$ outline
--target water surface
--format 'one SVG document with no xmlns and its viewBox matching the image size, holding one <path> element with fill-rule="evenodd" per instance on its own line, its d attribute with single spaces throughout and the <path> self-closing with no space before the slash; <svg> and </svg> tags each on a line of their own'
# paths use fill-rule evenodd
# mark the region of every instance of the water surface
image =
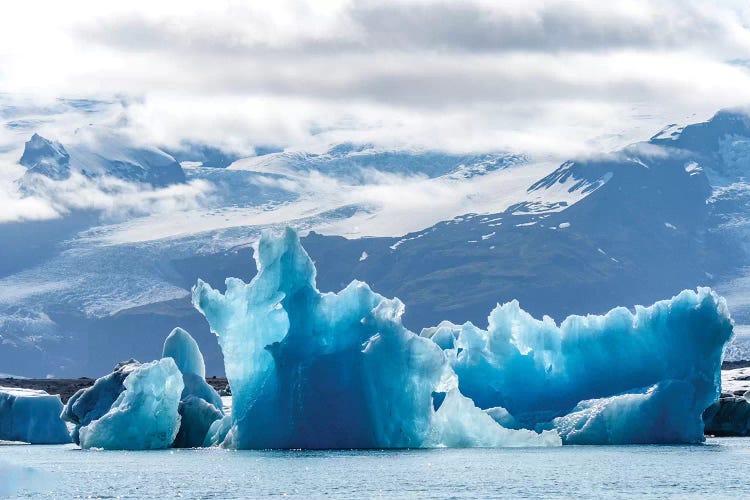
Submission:
<svg viewBox="0 0 750 500">
<path fill-rule="evenodd" d="M 0 446 L 0 463 L 34 468 L 32 487 L 39 491 L 21 490 L 18 496 L 36 498 L 106 497 L 141 498 L 250 498 L 267 496 L 355 498 L 370 497 L 400 498 L 543 497 L 553 498 L 686 497 L 742 498 L 750 496 L 750 438 L 716 438 L 695 446 L 626 446 L 507 449 L 453 449 L 374 451 L 231 451 L 218 449 L 174 450 L 143 452 L 82 451 L 73 446 Z"/>
</svg>

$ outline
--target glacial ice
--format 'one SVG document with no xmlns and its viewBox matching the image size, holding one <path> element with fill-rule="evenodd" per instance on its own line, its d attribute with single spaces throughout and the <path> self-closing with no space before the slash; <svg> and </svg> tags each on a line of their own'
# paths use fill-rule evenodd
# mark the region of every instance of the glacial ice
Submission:
<svg viewBox="0 0 750 500">
<path fill-rule="evenodd" d="M 514 301 L 499 306 L 490 314 L 488 330 L 482 330 L 469 323 L 460 326 L 445 322 L 436 327 L 423 330 L 422 336 L 431 338 L 442 347 L 458 378 L 460 390 L 482 408 L 503 407 L 524 427 L 535 429 L 556 428 L 566 443 L 608 444 L 629 443 L 698 442 L 703 440 L 702 412 L 719 396 L 722 351 L 732 334 L 732 323 L 724 300 L 705 287 L 696 291 L 685 290 L 671 300 L 661 301 L 649 307 L 636 306 L 634 313 L 625 308 L 617 308 L 602 316 L 569 316 L 559 327 L 548 316 L 540 321 L 533 318 Z"/>
<path fill-rule="evenodd" d="M 193 289 L 193 301 L 218 337 L 233 393 L 233 415 L 213 422 L 205 443 L 237 448 L 321 448 L 552 445 L 562 442 L 593 444 L 699 442 L 703 440 L 701 413 L 719 396 L 721 354 L 733 331 L 725 301 L 705 287 L 647 307 L 617 308 L 602 316 L 570 316 L 558 327 L 552 319 L 535 320 L 514 301 L 499 306 L 490 314 L 488 330 L 445 322 L 416 335 L 401 326 L 402 302 L 375 294 L 365 283 L 354 281 L 339 293 L 320 293 L 315 286 L 315 268 L 294 231 L 288 228 L 282 237 L 262 236 L 256 255 L 259 272 L 250 284 L 228 277 L 224 295 L 200 280 Z"/>
<path fill-rule="evenodd" d="M 184 388 L 180 397 L 179 412 L 181 419 L 180 429 L 172 446 L 181 448 L 202 446 L 212 423 L 223 416 L 221 396 L 205 381 L 205 367 L 204 360 L 197 343 L 188 332 L 180 328 L 175 328 L 165 340 L 162 357 L 173 359 L 183 378 Z"/>
<path fill-rule="evenodd" d="M 256 256 L 259 272 L 249 285 L 236 278 L 227 278 L 225 295 L 200 280 L 193 289 L 193 300 L 219 338 L 233 395 L 232 416 L 213 423 L 208 439 L 223 440 L 223 446 L 237 448 L 390 448 L 456 446 L 511 446 L 560 445 L 560 439 L 554 431 L 509 430 L 502 427 L 458 391 L 458 380 L 438 345 L 403 328 L 400 318 L 405 306 L 397 299 L 387 299 L 372 291 L 366 284 L 354 281 L 339 293 L 320 293 L 315 286 L 315 268 L 294 231 L 288 228 L 282 237 L 262 236 Z"/>
<path fill-rule="evenodd" d="M 93 386 L 79 390 L 69 399 L 61 416 L 63 420 L 74 425 L 72 436 L 73 442 L 80 444 L 79 432 L 81 428 L 102 417 L 108 412 L 125 388 L 124 382 L 127 377 L 141 365 L 136 360 L 130 359 L 129 361 L 118 363 L 113 372 L 106 376 L 97 379 Z"/>
<path fill-rule="evenodd" d="M 165 340 L 163 349 L 162 358 L 171 357 L 182 374 L 193 374 L 201 379 L 205 379 L 205 363 L 201 352 L 197 343 L 189 333 L 181 328 L 177 327 L 172 330 Z"/>
<path fill-rule="evenodd" d="M 183 387 L 182 376 L 173 359 L 167 358 L 138 366 L 124 379 L 123 390 L 105 414 L 80 427 L 78 431 L 81 448 L 92 448 L 134 450 L 161 449 L 169 447 L 174 441 L 180 426 L 180 418 L 178 408 Z"/>
<path fill-rule="evenodd" d="M 20 441 L 35 444 L 56 444 L 69 443 L 71 439 L 66 426 L 60 417 L 63 406 L 59 395 L 52 395 L 40 390 L 0 387 L 0 440 L 11 441 Z"/>
<path fill-rule="evenodd" d="M 582 401 L 568 414 L 553 420 L 554 426 L 566 444 L 648 444 L 695 443 L 704 441 L 702 414 L 702 403 L 695 400 L 696 392 L 692 384 L 682 380 L 666 380 L 647 388 L 607 398 Z"/>
</svg>

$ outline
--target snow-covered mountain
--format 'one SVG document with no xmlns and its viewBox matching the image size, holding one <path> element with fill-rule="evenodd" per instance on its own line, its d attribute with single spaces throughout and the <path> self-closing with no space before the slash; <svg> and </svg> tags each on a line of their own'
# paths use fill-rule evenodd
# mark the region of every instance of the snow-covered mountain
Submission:
<svg viewBox="0 0 750 500">
<path fill-rule="evenodd" d="M 648 141 L 596 157 L 555 164 L 505 152 L 475 155 L 381 149 L 370 145 L 339 145 L 322 152 L 270 150 L 249 158 L 222 157 L 212 146 L 193 146 L 165 153 L 165 148 L 137 146 L 172 165 L 182 160 L 186 184 L 211 186 L 206 195 L 190 206 L 157 205 L 153 212 L 113 217 L 91 207 L 72 210 L 59 219 L 0 223 L 0 248 L 0 371 L 25 375 L 97 375 L 107 370 L 124 355 L 150 359 L 158 354 L 160 340 L 174 326 L 183 326 L 194 334 L 204 349 L 209 374 L 219 374 L 222 366 L 218 347 L 205 322 L 189 304 L 188 293 L 198 276 L 219 289 L 228 275 L 248 280 L 253 276 L 252 245 L 262 229 L 290 224 L 310 234 L 302 241 L 317 264 L 320 290 L 337 290 L 354 278 L 367 280 L 381 294 L 400 297 L 406 304 L 405 324 L 416 331 L 441 319 L 485 325 L 487 313 L 495 303 L 517 297 L 524 308 L 537 315 L 548 314 L 558 320 L 570 313 L 598 313 L 617 305 L 649 303 L 683 289 L 710 284 L 726 295 L 739 325 L 750 324 L 750 263 L 747 233 L 750 207 L 748 119 L 742 113 L 720 112 L 709 122 L 663 131 Z M 22 164 L 56 182 L 64 182 L 66 171 L 83 172 L 87 161 L 104 167 L 96 175 L 119 176 L 124 170 L 109 169 L 109 160 L 154 166 L 162 164 L 137 155 L 129 142 L 120 147 L 97 133 L 97 139 L 64 146 L 35 136 L 24 151 Z M 179 180 L 165 188 L 154 188 L 170 197 Z M 145 183 L 143 177 L 124 178 Z"/>
<path fill-rule="evenodd" d="M 28 169 L 21 182 L 29 190 L 35 175 L 41 175 L 54 180 L 63 180 L 69 178 L 72 172 L 77 172 L 86 177 L 91 178 L 109 176 L 126 181 L 146 183 L 157 188 L 185 182 L 185 175 L 180 165 L 173 157 L 156 147 L 135 145 L 126 137 L 109 130 L 81 130 L 81 136 L 86 135 L 80 142 L 67 148 L 58 142 L 49 140 L 35 133 L 26 144 L 19 163 Z"/>
</svg>

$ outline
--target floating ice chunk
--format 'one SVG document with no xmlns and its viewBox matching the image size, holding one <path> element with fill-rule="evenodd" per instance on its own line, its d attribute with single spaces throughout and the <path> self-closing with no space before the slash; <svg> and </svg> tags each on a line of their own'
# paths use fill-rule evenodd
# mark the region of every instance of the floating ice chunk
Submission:
<svg viewBox="0 0 750 500">
<path fill-rule="evenodd" d="M 141 365 L 138 361 L 131 359 L 129 361 L 118 363 L 112 373 L 104 377 L 97 379 L 93 386 L 79 390 L 70 398 L 61 416 L 63 420 L 71 423 L 75 426 L 72 434 L 73 442 L 80 445 L 79 432 L 80 428 L 98 419 L 107 413 L 124 389 L 124 380 Z"/>
<path fill-rule="evenodd" d="M 570 227 L 572 225 L 568 222 L 563 222 L 558 225 L 559 230 L 560 229 L 565 229 Z"/>
<path fill-rule="evenodd" d="M 0 440 L 13 441 L 21 441 L 36 444 L 58 444 L 72 442 L 65 423 L 60 418 L 63 406 L 59 395 L 51 395 L 44 391 L 18 388 L 0 387 Z"/>
<path fill-rule="evenodd" d="M 263 235 L 256 254 L 259 272 L 249 285 L 235 278 L 226 279 L 227 291 L 223 295 L 200 280 L 193 289 L 193 300 L 219 338 L 233 395 L 231 429 L 227 418 L 212 423 L 206 442 L 217 443 L 223 438 L 223 446 L 238 448 L 372 448 L 454 446 L 546 445 L 561 444 L 555 433 L 506 430 L 457 391 L 458 381 L 438 345 L 403 328 L 400 319 L 405 306 L 397 299 L 387 299 L 372 291 L 366 284 L 354 281 L 338 294 L 319 292 L 315 286 L 315 268 L 294 231 L 288 229 L 281 238 Z"/>
<path fill-rule="evenodd" d="M 124 389 L 106 414 L 79 429 L 80 444 L 82 448 L 124 449 L 131 450 L 162 449 L 169 447 L 174 441 L 180 426 L 180 418 L 178 408 L 183 387 L 182 376 L 172 358 L 167 358 L 136 367 L 124 380 Z"/>
<path fill-rule="evenodd" d="M 514 301 L 499 306 L 491 313 L 487 332 L 469 323 L 459 326 L 443 322 L 438 329 L 426 329 L 422 335 L 437 338 L 458 377 L 460 390 L 481 408 L 503 407 L 526 428 L 549 428 L 551 420 L 570 414 L 555 424 L 565 440 L 581 443 L 650 442 L 693 442 L 702 439 L 701 413 L 719 396 L 722 351 L 732 334 L 732 323 L 724 300 L 705 287 L 696 292 L 687 290 L 670 300 L 658 302 L 649 307 L 636 306 L 634 314 L 625 308 L 617 308 L 602 316 L 570 316 L 558 327 L 551 318 L 535 320 Z M 669 415 L 674 429 L 650 425 L 644 418 L 660 418 Z M 452 347 L 440 339 L 454 338 Z"/>
<path fill-rule="evenodd" d="M 368 257 L 368 253 L 365 251 L 363 251 L 360 256 L 358 260 L 361 262 L 366 260 Z"/>
<path fill-rule="evenodd" d="M 212 423 L 223 416 L 221 396 L 205 381 L 205 368 L 204 359 L 197 343 L 188 332 L 180 328 L 175 328 L 166 339 L 163 350 L 163 358 L 172 358 L 182 374 L 184 387 L 179 407 L 179 413 L 181 417 L 180 429 L 174 443 L 174 447 L 197 447 L 202 446 L 208 431 Z"/>
</svg>

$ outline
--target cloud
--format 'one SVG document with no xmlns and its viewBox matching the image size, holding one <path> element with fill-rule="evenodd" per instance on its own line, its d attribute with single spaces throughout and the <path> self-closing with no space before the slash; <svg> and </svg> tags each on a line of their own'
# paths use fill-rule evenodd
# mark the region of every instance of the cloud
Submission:
<svg viewBox="0 0 750 500">
<path fill-rule="evenodd" d="M 108 221 L 122 220 L 135 216 L 171 213 L 201 207 L 208 202 L 213 186 L 208 182 L 201 180 L 194 180 L 186 184 L 178 184 L 158 189 L 109 177 L 87 178 L 75 171 L 67 180 L 57 181 L 35 174 L 33 181 L 33 194 L 22 195 L 15 182 L 0 182 L 0 198 L 3 202 L 3 209 L 0 213 L 0 223 L 30 220 L 45 220 L 58 218 L 72 211 L 91 210 L 99 211 L 104 219 Z"/>
<path fill-rule="evenodd" d="M 296 2 L 181 2 L 179 7 L 139 1 L 122 4 L 83 1 L 74 7 L 51 2 L 14 4 L 0 21 L 0 90 L 34 96 L 126 97 L 121 112 L 132 135 L 173 147 L 185 139 L 248 153 L 258 144 L 311 149 L 346 140 L 396 146 L 412 146 L 459 151 L 509 150 L 559 158 L 623 145 L 647 137 L 667 123 L 704 120 L 720 108 L 750 103 L 750 69 L 739 62 L 750 52 L 750 5 L 743 1 L 716 2 L 695 0 L 582 2 L 528 0 L 500 2 L 412 0 L 386 3 L 366 1 Z"/>
</svg>

